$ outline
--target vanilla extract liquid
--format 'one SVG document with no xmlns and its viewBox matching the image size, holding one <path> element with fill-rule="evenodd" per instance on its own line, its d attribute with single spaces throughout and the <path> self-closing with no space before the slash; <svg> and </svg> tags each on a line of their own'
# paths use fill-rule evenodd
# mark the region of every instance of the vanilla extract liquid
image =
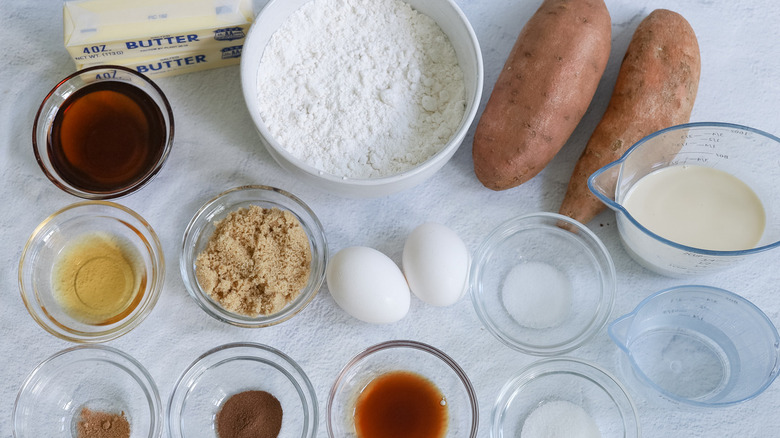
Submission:
<svg viewBox="0 0 780 438">
<path fill-rule="evenodd" d="M 371 381 L 363 390 L 357 400 L 354 412 L 355 427 L 357 438 L 442 438 L 446 435 L 449 417 L 445 398 L 438 388 L 430 381 L 424 377 L 415 373 L 403 371 L 394 371 L 380 376 Z"/>
<path fill-rule="evenodd" d="M 57 173 L 71 185 L 87 192 L 102 193 L 117 191 L 129 187 L 147 177 L 161 157 L 165 149 L 167 132 L 164 117 L 159 107 L 144 91 L 129 83 L 118 81 L 98 81 L 75 92 L 65 100 L 54 119 L 48 140 L 48 153 L 52 164 Z"/>
</svg>

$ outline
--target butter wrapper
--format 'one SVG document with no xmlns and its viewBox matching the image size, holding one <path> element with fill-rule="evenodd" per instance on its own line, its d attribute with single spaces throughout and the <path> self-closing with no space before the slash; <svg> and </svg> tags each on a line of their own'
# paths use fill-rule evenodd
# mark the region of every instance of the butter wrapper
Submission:
<svg viewBox="0 0 780 438">
<path fill-rule="evenodd" d="M 125 66 L 149 77 L 157 78 L 199 71 L 214 68 L 239 64 L 243 45 L 223 45 L 204 47 L 195 51 L 171 54 L 163 57 L 155 56 L 132 58 L 125 58 L 114 64 Z M 92 66 L 106 64 L 99 62 L 76 63 L 76 69 L 80 69 Z"/>
<path fill-rule="evenodd" d="M 195 56 L 213 46 L 233 47 L 241 46 L 254 18 L 251 0 L 68 0 L 63 3 L 63 22 L 65 46 L 77 65 L 111 64 L 126 65 L 126 60 L 154 57 L 161 59 L 172 56 L 190 54 Z"/>
</svg>

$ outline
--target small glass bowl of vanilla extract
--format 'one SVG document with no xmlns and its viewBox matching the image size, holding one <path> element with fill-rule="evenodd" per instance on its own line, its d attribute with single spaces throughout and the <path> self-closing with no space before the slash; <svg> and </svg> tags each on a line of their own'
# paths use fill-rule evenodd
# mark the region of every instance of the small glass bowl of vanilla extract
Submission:
<svg viewBox="0 0 780 438">
<path fill-rule="evenodd" d="M 161 244 L 154 230 L 145 220 L 132 210 L 110 201 L 95 200 L 79 202 L 66 207 L 48 217 L 33 231 L 23 250 L 19 265 L 19 286 L 24 303 L 31 316 L 43 329 L 64 340 L 79 343 L 97 343 L 112 340 L 128 332 L 142 322 L 155 306 L 163 286 L 165 265 Z"/>
<path fill-rule="evenodd" d="M 169 102 L 160 88 L 147 77 L 131 69 L 120 66 L 106 65 L 85 68 L 70 75 L 57 84 L 44 99 L 36 115 L 33 127 L 33 148 L 37 162 L 47 177 L 59 188 L 73 195 L 88 199 L 109 199 L 124 196 L 137 190 L 149 182 L 158 173 L 169 154 L 173 142 L 174 126 L 173 114 Z"/>
<path fill-rule="evenodd" d="M 438 438 L 462 437 L 475 438 L 477 434 L 479 411 L 476 393 L 464 370 L 448 355 L 434 347 L 420 342 L 408 340 L 393 340 L 371 346 L 354 357 L 343 369 L 332 386 L 328 400 L 326 421 L 329 437 L 335 438 L 347 436 L 359 438 L 371 437 Z"/>
</svg>

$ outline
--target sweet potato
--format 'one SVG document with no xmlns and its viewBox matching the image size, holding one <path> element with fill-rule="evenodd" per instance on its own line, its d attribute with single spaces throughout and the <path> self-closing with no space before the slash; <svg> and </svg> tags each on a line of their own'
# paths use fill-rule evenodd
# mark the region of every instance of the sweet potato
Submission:
<svg viewBox="0 0 780 438">
<path fill-rule="evenodd" d="M 611 47 L 611 19 L 603 0 L 545 0 L 522 29 L 497 80 L 496 84 L 477 125 L 472 151 L 475 174 L 484 186 L 494 190 L 503 190 L 522 184 L 540 172 L 562 148 L 588 108 L 607 63 Z"/>
<path fill-rule="evenodd" d="M 627 149 L 645 136 L 661 129 L 688 122 L 697 92 L 700 73 L 700 54 L 696 35 L 686 19 L 673 11 L 658 9 L 650 13 L 639 25 L 635 31 L 620 68 L 613 93 L 605 113 L 595 129 L 575 167 L 559 212 L 583 223 L 588 222 L 606 207 L 588 189 L 587 180 L 596 170 L 620 158 Z"/>
</svg>

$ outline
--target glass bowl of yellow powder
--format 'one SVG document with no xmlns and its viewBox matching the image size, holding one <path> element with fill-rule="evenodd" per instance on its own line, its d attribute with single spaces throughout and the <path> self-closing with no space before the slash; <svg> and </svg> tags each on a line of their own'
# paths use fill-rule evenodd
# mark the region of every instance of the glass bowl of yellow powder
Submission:
<svg viewBox="0 0 780 438">
<path fill-rule="evenodd" d="M 21 386 L 15 403 L 12 417 L 14 438 L 124 438 L 139 437 L 158 438 L 162 436 L 163 426 L 163 410 L 157 386 L 148 371 L 136 360 L 122 351 L 102 345 L 81 345 L 61 351 L 40 363 L 30 374 Z"/>
<path fill-rule="evenodd" d="M 196 213 L 184 232 L 180 261 L 181 274 L 188 292 L 206 313 L 218 320 L 241 327 L 263 327 L 280 323 L 299 313 L 313 300 L 322 285 L 328 253 L 326 240 L 322 225 L 314 213 L 302 200 L 283 190 L 266 186 L 253 185 L 233 188 L 222 193 L 205 203 Z"/>
<path fill-rule="evenodd" d="M 161 244 L 152 227 L 137 213 L 121 205 L 105 201 L 87 201 L 70 205 L 48 217 L 32 233 L 23 251 L 19 266 L 19 284 L 24 303 L 34 320 L 49 333 L 68 341 L 84 343 L 105 342 L 127 333 L 143 321 L 156 304 L 164 282 L 164 259 Z"/>
</svg>

